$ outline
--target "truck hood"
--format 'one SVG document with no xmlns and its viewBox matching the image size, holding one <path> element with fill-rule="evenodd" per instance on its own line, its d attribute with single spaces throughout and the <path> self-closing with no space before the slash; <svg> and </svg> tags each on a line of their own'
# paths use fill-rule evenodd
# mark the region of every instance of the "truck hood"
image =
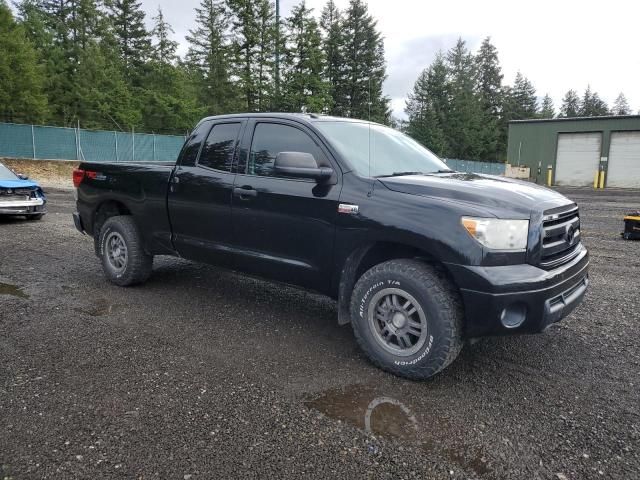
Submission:
<svg viewBox="0 0 640 480">
<path fill-rule="evenodd" d="M 540 212 L 547 209 L 573 203 L 568 198 L 548 188 L 522 181 L 497 176 L 468 173 L 454 172 L 441 174 L 411 175 L 392 177 L 382 177 L 378 179 L 382 184 L 391 190 L 408 194 L 452 200 L 484 208 L 500 218 L 506 218 L 515 214 L 528 218 L 532 212 Z"/>
</svg>

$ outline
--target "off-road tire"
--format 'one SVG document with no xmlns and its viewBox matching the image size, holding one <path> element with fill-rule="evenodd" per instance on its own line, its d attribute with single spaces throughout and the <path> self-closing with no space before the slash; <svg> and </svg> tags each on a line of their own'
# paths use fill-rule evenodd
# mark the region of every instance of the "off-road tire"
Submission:
<svg viewBox="0 0 640 480">
<path fill-rule="evenodd" d="M 417 260 L 407 259 L 398 259 L 384 262 L 373 267 L 362 275 L 355 285 L 351 299 L 351 321 L 356 339 L 362 349 L 371 361 L 380 368 L 396 375 L 415 380 L 422 380 L 432 377 L 445 368 L 456 359 L 463 346 L 462 329 L 464 313 L 458 292 L 445 275 L 434 267 Z M 409 356 L 402 356 L 391 353 L 382 347 L 369 320 L 369 306 L 376 293 L 392 287 L 399 289 L 409 294 L 417 301 L 425 314 L 427 325 L 427 339 L 420 349 Z"/>
<path fill-rule="evenodd" d="M 106 220 L 100 231 L 99 238 L 99 254 L 105 275 L 110 282 L 120 286 L 128 286 L 142 283 L 148 279 L 152 271 L 153 257 L 145 252 L 143 247 L 142 238 L 136 225 L 132 217 L 128 216 L 113 216 Z M 123 240 L 127 250 L 126 261 L 121 271 L 118 271 L 109 261 L 106 242 L 109 237 L 114 232 Z"/>
</svg>

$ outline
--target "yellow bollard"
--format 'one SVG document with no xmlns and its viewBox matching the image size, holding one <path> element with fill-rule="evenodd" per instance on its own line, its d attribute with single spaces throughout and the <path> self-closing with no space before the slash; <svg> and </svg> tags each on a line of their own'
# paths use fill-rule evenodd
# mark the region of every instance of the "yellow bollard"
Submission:
<svg viewBox="0 0 640 480">
<path fill-rule="evenodd" d="M 599 175 L 600 172 L 598 171 L 596 171 L 594 176 L 593 187 L 594 189 L 598 189 Z"/>
<path fill-rule="evenodd" d="M 600 170 L 599 187 L 600 189 L 604 189 L 605 179 L 605 172 L 603 169 L 601 172 Z"/>
<path fill-rule="evenodd" d="M 552 186 L 552 169 L 550 168 L 548 168 L 547 173 L 547 186 Z"/>
</svg>

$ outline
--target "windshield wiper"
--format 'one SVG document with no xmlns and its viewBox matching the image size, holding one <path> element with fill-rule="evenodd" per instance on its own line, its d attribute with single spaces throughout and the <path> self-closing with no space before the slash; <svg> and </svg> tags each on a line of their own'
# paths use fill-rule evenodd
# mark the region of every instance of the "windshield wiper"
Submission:
<svg viewBox="0 0 640 480">
<path fill-rule="evenodd" d="M 394 172 L 391 174 L 379 175 L 376 177 L 392 177 L 396 176 L 415 175 L 422 175 L 423 173 L 424 172 L 412 171 L 407 171 L 403 172 Z"/>
</svg>

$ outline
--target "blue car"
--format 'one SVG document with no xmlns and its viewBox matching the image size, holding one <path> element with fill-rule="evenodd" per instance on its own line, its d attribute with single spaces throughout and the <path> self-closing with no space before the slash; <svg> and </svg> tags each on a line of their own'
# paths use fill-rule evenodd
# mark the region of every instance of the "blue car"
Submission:
<svg viewBox="0 0 640 480">
<path fill-rule="evenodd" d="M 19 215 L 31 220 L 40 220 L 46 212 L 46 198 L 42 189 L 36 182 L 29 180 L 26 176 L 15 173 L 0 162 L 0 215 Z"/>
</svg>

